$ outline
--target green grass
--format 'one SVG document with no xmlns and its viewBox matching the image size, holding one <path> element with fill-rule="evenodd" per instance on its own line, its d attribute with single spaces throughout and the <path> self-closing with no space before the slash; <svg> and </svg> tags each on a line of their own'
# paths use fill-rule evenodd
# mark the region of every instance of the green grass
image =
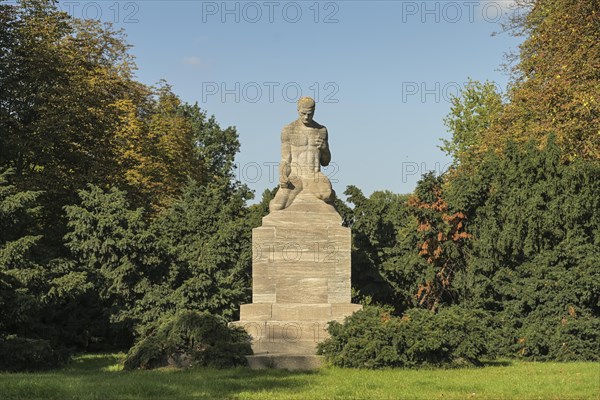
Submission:
<svg viewBox="0 0 600 400">
<path fill-rule="evenodd" d="M 202 369 L 182 370 L 166 369 L 150 371 L 123 372 L 120 366 L 122 355 L 84 355 L 75 358 L 68 367 L 56 371 L 40 373 L 0 373 L 0 399 L 55 399 L 59 400 L 76 399 L 297 399 L 529 399 L 600 399 L 600 364 L 579 362 L 565 363 L 540 363 L 511 361 L 490 363 L 484 368 L 438 370 L 357 370 L 326 368 L 311 372 L 290 372 L 278 370 L 255 371 L 244 368 L 224 370 Z"/>
</svg>

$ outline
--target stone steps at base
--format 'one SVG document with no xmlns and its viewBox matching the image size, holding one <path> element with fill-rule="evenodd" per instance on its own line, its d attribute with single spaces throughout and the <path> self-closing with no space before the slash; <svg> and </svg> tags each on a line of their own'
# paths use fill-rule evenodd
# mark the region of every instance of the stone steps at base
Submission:
<svg viewBox="0 0 600 400">
<path fill-rule="evenodd" d="M 261 354 L 278 355 L 305 355 L 310 354 L 315 355 L 317 351 L 317 342 L 310 340 L 287 341 L 279 339 L 281 340 L 253 340 L 252 345 L 253 352 L 257 355 Z"/>
<path fill-rule="evenodd" d="M 259 355 L 247 356 L 248 364 L 251 369 L 265 369 L 270 368 L 292 370 L 308 370 L 320 368 L 323 364 L 323 357 L 321 356 L 301 354 L 297 355 L 276 355 L 268 354 L 270 355 L 257 354 Z"/>
<path fill-rule="evenodd" d="M 302 354 L 316 354 L 317 344 L 330 336 L 326 329 L 329 321 L 324 320 L 322 321 L 236 321 L 231 324 L 244 328 L 252 337 L 252 348 L 255 354 L 291 354 L 295 355 Z"/>
<path fill-rule="evenodd" d="M 251 335 L 254 341 L 275 341 L 279 340 L 288 342 L 307 341 L 319 342 L 329 337 L 327 330 L 329 321 L 325 320 L 315 321 L 285 321 L 275 320 L 267 321 L 244 320 L 232 322 L 231 325 L 242 327 Z"/>
<path fill-rule="evenodd" d="M 344 318 L 361 309 L 361 305 L 349 303 L 267 303 L 253 303 L 240 305 L 240 320 L 245 321 L 307 321 L 336 320 L 343 323 Z"/>
</svg>

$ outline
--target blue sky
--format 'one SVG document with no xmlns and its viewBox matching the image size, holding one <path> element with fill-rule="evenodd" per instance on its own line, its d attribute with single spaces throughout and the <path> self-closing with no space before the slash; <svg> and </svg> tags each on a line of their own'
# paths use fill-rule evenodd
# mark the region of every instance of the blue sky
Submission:
<svg viewBox="0 0 600 400">
<path fill-rule="evenodd" d="M 300 94 L 315 97 L 317 104 L 315 119 L 329 129 L 332 166 L 326 170 L 337 192 L 342 193 L 347 185 L 356 185 L 368 195 L 376 190 L 389 190 L 399 193 L 411 193 L 422 172 L 443 169 L 450 161 L 438 147 L 441 137 L 449 137 L 442 120 L 450 110 L 449 98 L 469 78 L 494 81 L 503 90 L 509 78 L 499 70 L 505 52 L 518 46 L 519 40 L 504 34 L 492 37 L 491 33 L 500 30 L 498 20 L 507 15 L 510 1 L 256 1 L 60 1 L 59 7 L 77 17 L 98 17 L 125 29 L 139 68 L 137 76 L 140 81 L 151 85 L 165 78 L 186 102 L 197 102 L 223 126 L 236 125 L 242 146 L 237 159 L 239 163 L 238 176 L 260 195 L 264 189 L 275 187 L 277 180 L 274 171 L 280 156 L 279 137 L 281 128 L 296 118 L 295 101 Z"/>
</svg>

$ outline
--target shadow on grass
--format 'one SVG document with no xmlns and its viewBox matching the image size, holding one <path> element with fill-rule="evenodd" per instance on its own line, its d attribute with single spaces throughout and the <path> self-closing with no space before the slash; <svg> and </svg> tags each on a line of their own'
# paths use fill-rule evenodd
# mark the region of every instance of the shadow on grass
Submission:
<svg viewBox="0 0 600 400">
<path fill-rule="evenodd" d="M 498 367 L 502 366 L 505 367 L 514 365 L 514 362 L 510 360 L 504 360 L 500 359 L 502 360 L 486 360 L 482 361 L 483 367 Z"/>
<path fill-rule="evenodd" d="M 122 356 L 112 354 L 100 355 L 78 355 L 66 368 L 51 373 L 45 376 L 36 376 L 37 389 L 29 385 L 20 387 L 20 391 L 14 392 L 7 398 L 14 399 L 20 398 L 34 399 L 38 398 L 51 399 L 75 398 L 80 399 L 174 399 L 228 399 L 244 393 L 268 392 L 275 395 L 279 393 L 293 393 L 314 383 L 313 377 L 318 371 L 293 372 L 282 370 L 253 370 L 246 368 L 222 369 L 197 368 L 182 370 L 168 368 L 148 371 L 117 371 L 114 367 L 122 360 Z M 27 378 L 26 373 L 21 378 Z"/>
<path fill-rule="evenodd" d="M 94 372 L 105 371 L 110 368 L 121 363 L 124 356 L 123 354 L 117 354 L 111 353 L 109 354 L 86 354 L 74 356 L 70 362 L 64 367 L 64 371 Z"/>
</svg>

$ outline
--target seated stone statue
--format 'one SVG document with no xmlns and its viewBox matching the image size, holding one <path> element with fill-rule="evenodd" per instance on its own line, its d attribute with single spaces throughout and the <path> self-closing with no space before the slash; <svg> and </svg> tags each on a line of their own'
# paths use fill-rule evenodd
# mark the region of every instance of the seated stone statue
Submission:
<svg viewBox="0 0 600 400">
<path fill-rule="evenodd" d="M 332 205 L 335 198 L 335 193 L 329 180 L 321 171 L 321 166 L 328 166 L 331 158 L 328 142 L 328 133 L 326 127 L 319 124 L 313 120 L 315 108 L 315 101 L 309 97 L 301 97 L 298 102 L 298 119 L 284 127 L 281 134 L 281 149 L 282 156 L 279 168 L 279 189 L 270 204 L 270 211 L 282 210 L 290 206 L 300 195 L 304 200 L 317 199 Z"/>
</svg>

